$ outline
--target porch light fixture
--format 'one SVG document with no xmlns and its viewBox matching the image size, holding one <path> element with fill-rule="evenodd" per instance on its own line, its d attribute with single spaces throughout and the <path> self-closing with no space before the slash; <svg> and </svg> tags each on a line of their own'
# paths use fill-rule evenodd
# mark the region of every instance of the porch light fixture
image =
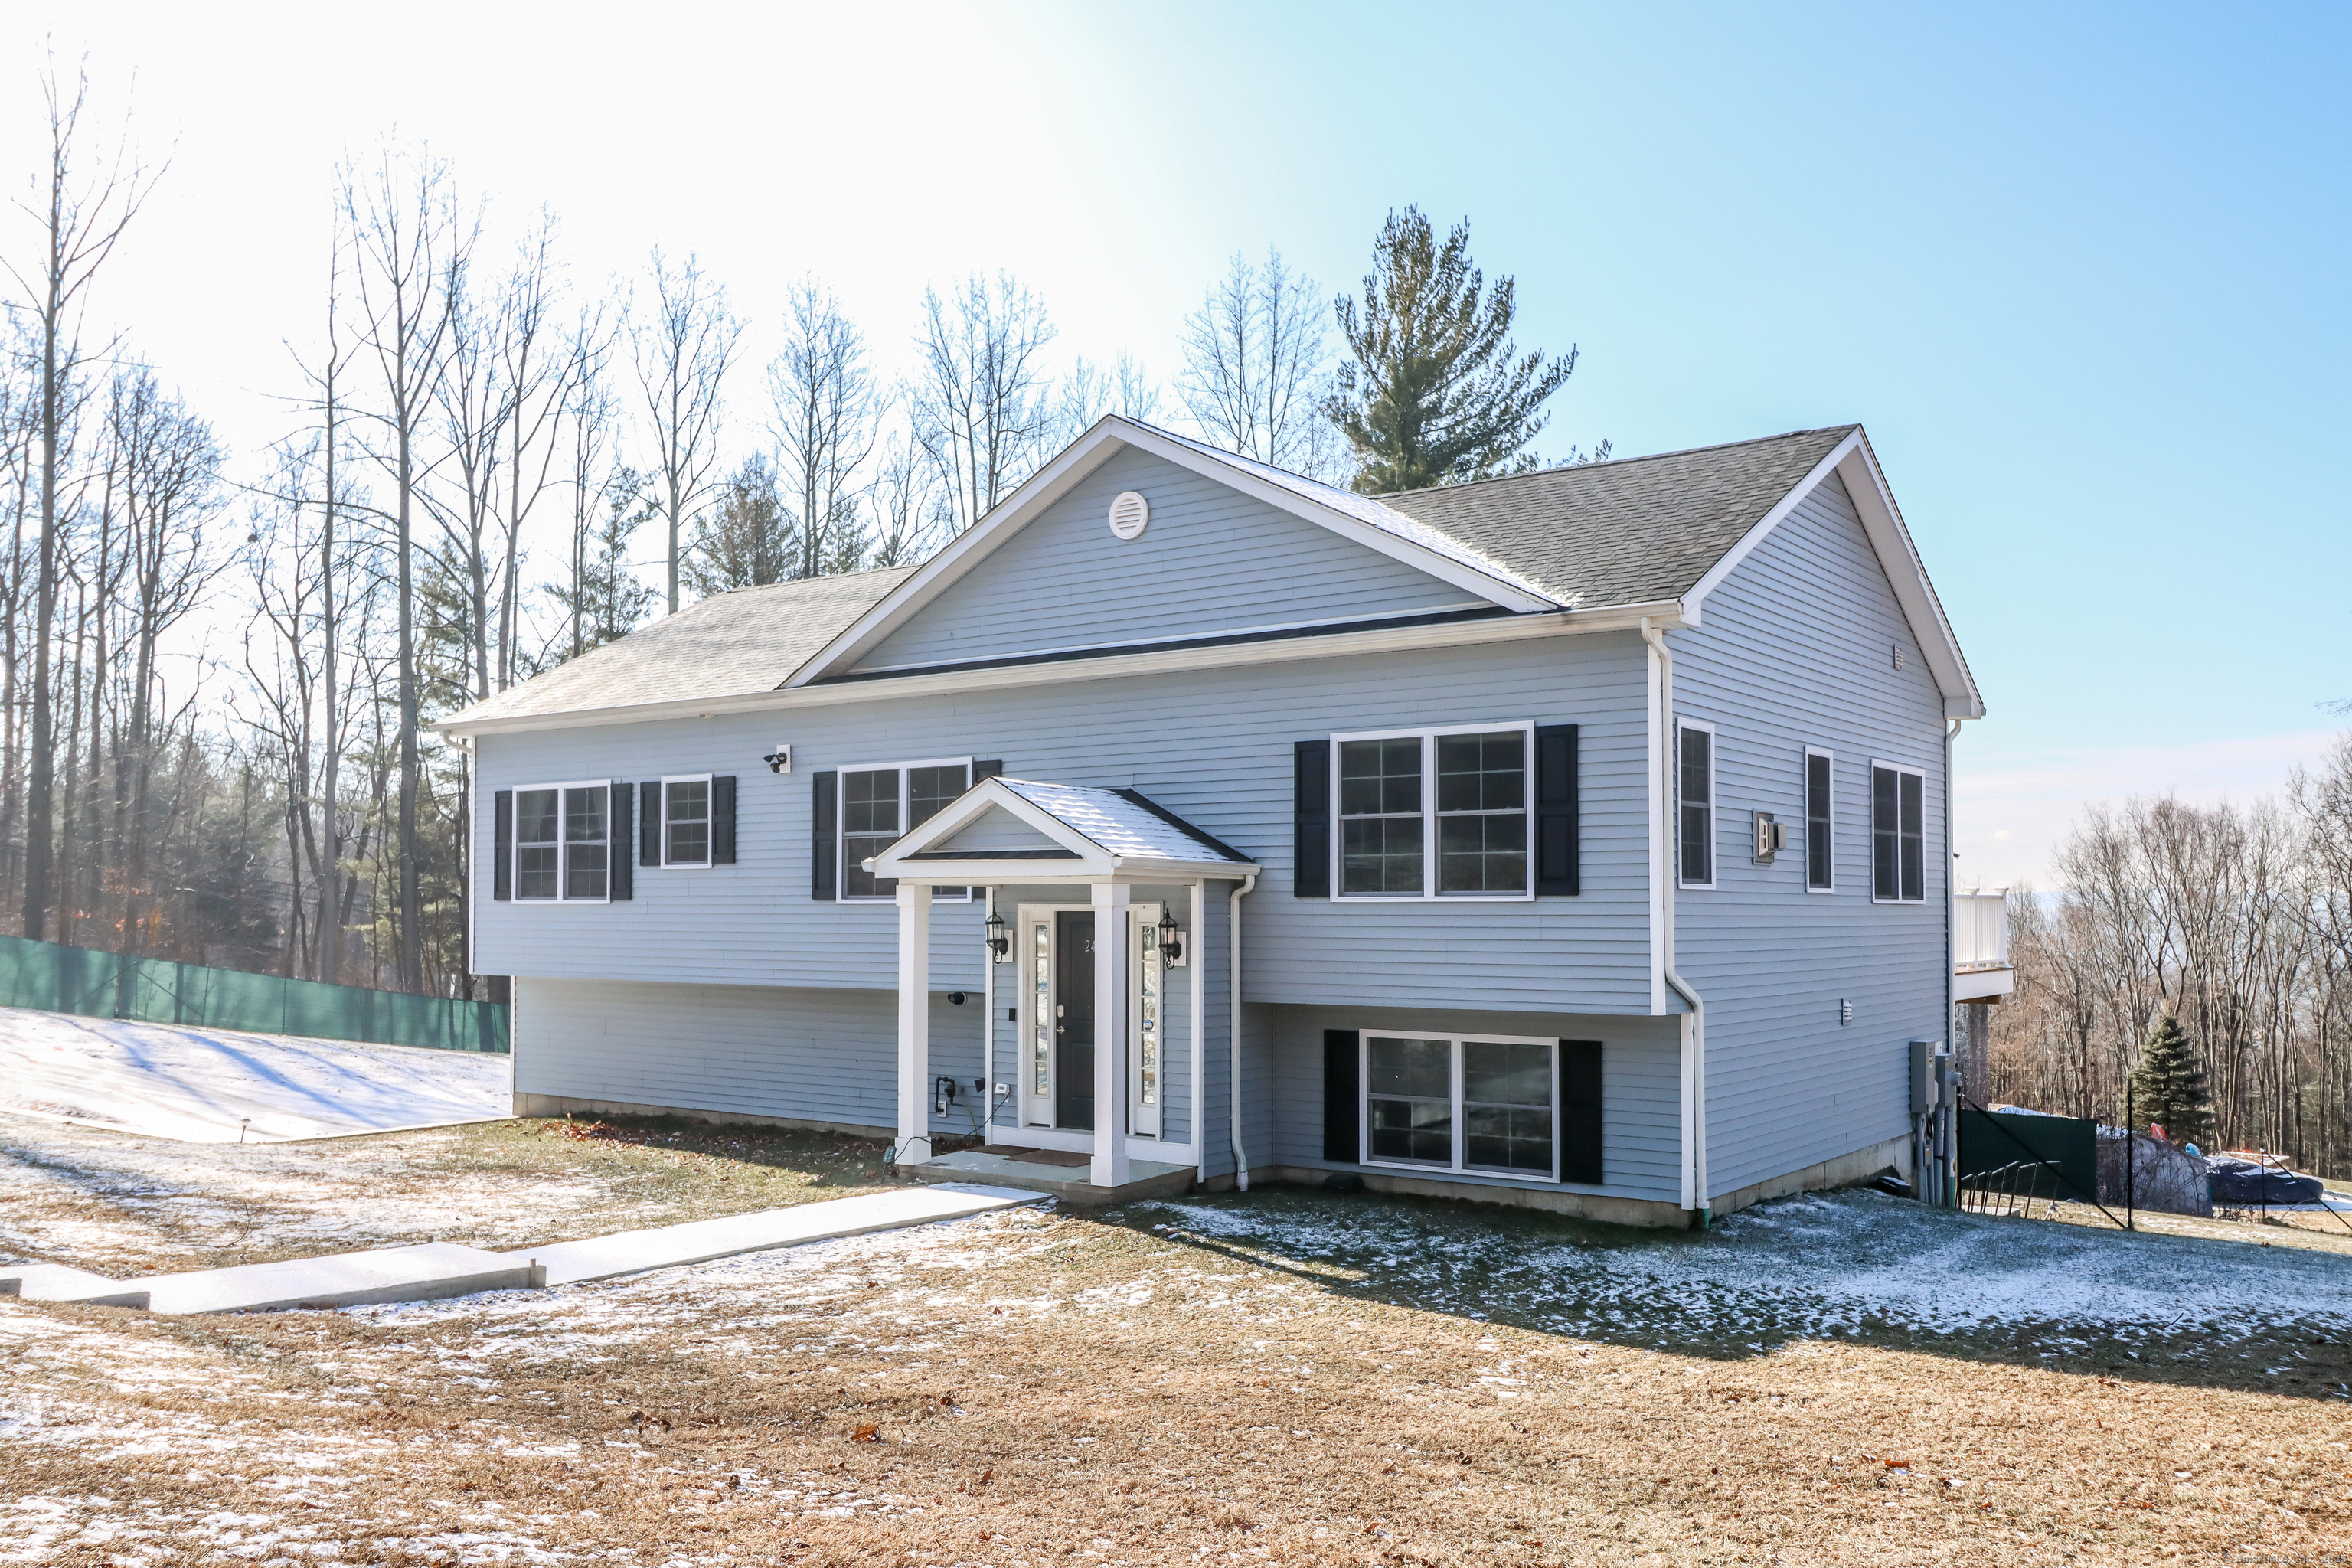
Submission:
<svg viewBox="0 0 2352 1568">
<path fill-rule="evenodd" d="M 1181 963 L 1183 954 L 1181 931 L 1173 920 L 1171 912 L 1164 909 L 1156 928 L 1156 945 L 1163 963 L 1171 965 Z"/>
<path fill-rule="evenodd" d="M 1000 913 L 992 911 L 985 921 L 985 945 L 992 956 L 992 963 L 1002 963 L 1008 961 L 1010 944 L 1005 923 Z"/>
</svg>

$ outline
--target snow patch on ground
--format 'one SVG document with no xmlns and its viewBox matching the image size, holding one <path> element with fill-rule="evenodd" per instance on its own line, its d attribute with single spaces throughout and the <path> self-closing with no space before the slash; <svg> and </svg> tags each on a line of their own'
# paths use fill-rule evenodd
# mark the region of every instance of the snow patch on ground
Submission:
<svg viewBox="0 0 2352 1568">
<path fill-rule="evenodd" d="M 509 1060 L 507 1056 L 232 1032 L 0 1008 L 0 1109 L 193 1142 L 273 1142 L 414 1127 L 505 1116 L 511 1110 Z"/>
<path fill-rule="evenodd" d="M 1573 1332 L 1701 1331 L 1713 1338 L 1774 1340 L 1846 1332 L 1872 1324 L 1939 1335 L 2060 1321 L 2110 1332 L 2296 1321 L 2352 1327 L 2352 1270 L 2333 1252 L 2125 1234 L 2063 1224 L 1957 1214 L 1862 1191 L 1769 1203 L 1729 1218 L 1707 1235 L 1612 1236 L 1606 1245 L 1533 1245 L 1509 1229 L 1427 1226 L 1410 1214 L 1369 1206 L 1352 1215 L 1323 1204 L 1292 1220 L 1282 1207 L 1183 1202 L 1154 1205 L 1173 1216 L 1163 1229 L 1306 1258 L 1345 1260 L 1377 1275 L 1383 1286 L 1414 1285 L 1463 1308 L 1528 1318 Z"/>
</svg>

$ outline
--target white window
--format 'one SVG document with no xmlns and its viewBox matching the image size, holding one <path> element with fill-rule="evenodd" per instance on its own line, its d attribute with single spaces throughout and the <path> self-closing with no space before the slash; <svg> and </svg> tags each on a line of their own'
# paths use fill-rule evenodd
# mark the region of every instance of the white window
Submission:
<svg viewBox="0 0 2352 1568">
<path fill-rule="evenodd" d="M 1874 761 L 1872 766 L 1873 900 L 1876 902 L 1917 902 L 1925 900 L 1924 772 L 1915 767 Z"/>
<path fill-rule="evenodd" d="M 1337 765 L 1332 770 L 1333 846 L 1339 897 L 1365 899 L 1531 899 L 1532 723 L 1522 721 L 1424 731 L 1332 736 Z"/>
<path fill-rule="evenodd" d="M 1834 758 L 1829 750 L 1808 746 L 1804 753 L 1803 797 L 1804 801 L 1806 886 L 1809 891 L 1831 892 L 1835 887 L 1834 833 Z"/>
<path fill-rule="evenodd" d="M 1365 1032 L 1361 1037 L 1363 1163 L 1476 1172 L 1551 1180 L 1558 1178 L 1558 1103 L 1557 1040 L 1503 1037 L 1425 1037 Z"/>
<path fill-rule="evenodd" d="M 706 868 L 711 865 L 713 816 L 711 774 L 667 777 L 660 781 L 660 863 L 666 867 Z"/>
<path fill-rule="evenodd" d="M 520 787 L 514 792 L 514 891 L 517 900 L 602 902 L 609 900 L 611 839 L 610 783 L 596 781 Z"/>
<path fill-rule="evenodd" d="M 839 896 L 845 901 L 884 901 L 895 899 L 897 881 L 875 877 L 862 865 L 961 795 L 971 784 L 972 760 L 966 758 L 845 767 L 840 771 L 838 819 Z M 934 888 L 934 900 L 969 900 L 969 888 Z"/>
<path fill-rule="evenodd" d="M 1681 887 L 1702 889 L 1715 887 L 1715 732 L 1713 724 L 1684 720 L 1677 724 L 1675 779 L 1676 783 L 1678 871 Z"/>
</svg>

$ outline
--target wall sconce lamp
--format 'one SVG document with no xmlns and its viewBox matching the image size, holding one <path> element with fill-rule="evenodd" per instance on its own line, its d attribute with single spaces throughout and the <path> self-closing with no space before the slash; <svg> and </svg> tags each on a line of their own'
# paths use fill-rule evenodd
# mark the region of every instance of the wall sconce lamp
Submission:
<svg viewBox="0 0 2352 1568">
<path fill-rule="evenodd" d="M 985 922 L 985 945 L 992 956 L 992 962 L 1001 963 L 1008 962 L 1010 943 L 1005 923 L 1001 915 L 992 910 Z"/>
<path fill-rule="evenodd" d="M 1173 920 L 1171 912 L 1163 908 L 1163 911 L 1155 930 L 1157 948 L 1163 963 L 1171 967 L 1181 965 L 1184 955 L 1181 931 Z"/>
</svg>

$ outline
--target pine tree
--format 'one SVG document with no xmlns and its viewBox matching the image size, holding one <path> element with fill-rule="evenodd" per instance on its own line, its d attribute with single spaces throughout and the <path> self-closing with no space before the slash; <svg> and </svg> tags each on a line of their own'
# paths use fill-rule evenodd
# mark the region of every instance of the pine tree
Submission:
<svg viewBox="0 0 2352 1568">
<path fill-rule="evenodd" d="M 1343 297 L 1336 303 L 1337 319 L 1356 363 L 1339 367 L 1337 392 L 1325 402 L 1325 413 L 1352 447 L 1360 466 L 1353 485 L 1362 494 L 1390 493 L 1532 469 L 1538 460 L 1525 449 L 1546 423 L 1540 406 L 1570 376 L 1577 351 L 1549 362 L 1540 351 L 1519 359 L 1509 333 L 1516 309 L 1514 279 L 1505 276 L 1489 293 L 1469 255 L 1467 222 L 1453 226 L 1442 246 L 1417 206 L 1390 215 L 1376 243 L 1372 273 L 1364 278 L 1361 307 Z"/>
<path fill-rule="evenodd" d="M 2213 1127 L 2210 1091 L 2203 1068 L 2175 1016 L 2168 1010 L 2157 1020 L 2139 1062 L 2131 1075 L 2131 1112 L 2138 1128 L 2158 1123 L 2174 1142 L 2203 1142 L 2211 1137 Z"/>
</svg>

